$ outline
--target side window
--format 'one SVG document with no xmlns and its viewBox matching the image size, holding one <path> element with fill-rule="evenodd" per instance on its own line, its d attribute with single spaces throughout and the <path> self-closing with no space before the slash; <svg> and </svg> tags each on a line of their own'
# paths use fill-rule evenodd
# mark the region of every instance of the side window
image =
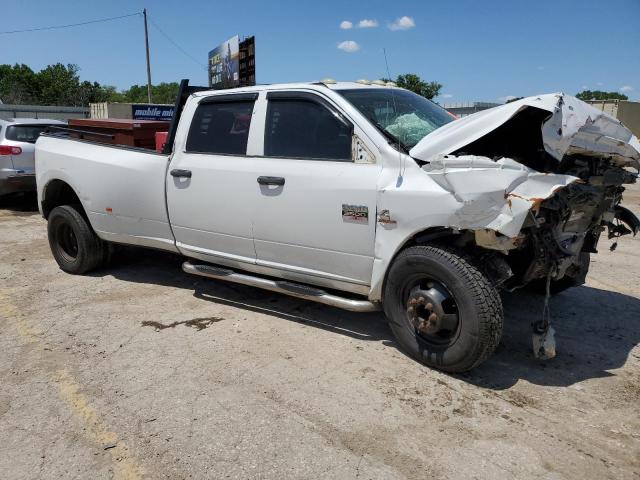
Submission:
<svg viewBox="0 0 640 480">
<path fill-rule="evenodd" d="M 188 134 L 186 148 L 187 152 L 193 152 L 219 154 L 230 154 L 245 155 L 247 150 L 247 144 L 254 103 L 253 101 L 223 101 L 225 102 L 201 103 L 196 110 Z"/>
<path fill-rule="evenodd" d="M 322 105 L 312 101 L 301 99 L 269 99 L 266 123 L 264 155 L 271 157 L 282 157 L 335 160 L 340 161 L 351 161 L 352 130 L 350 126 L 341 121 L 327 108 Z"/>
</svg>

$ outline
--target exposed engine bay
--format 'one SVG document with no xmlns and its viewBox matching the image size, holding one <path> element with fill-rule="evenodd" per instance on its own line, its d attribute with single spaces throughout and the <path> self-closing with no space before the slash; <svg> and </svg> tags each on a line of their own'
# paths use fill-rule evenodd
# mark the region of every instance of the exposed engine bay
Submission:
<svg viewBox="0 0 640 480">
<path fill-rule="evenodd" d="M 513 288 L 550 276 L 554 285 L 573 286 L 583 284 L 589 265 L 589 253 L 597 253 L 597 245 L 602 234 L 606 232 L 607 238 L 612 240 L 610 249 L 615 249 L 617 237 L 631 233 L 636 234 L 640 224 L 632 213 L 620 205 L 625 184 L 634 183 L 637 178 L 634 174 L 605 160 L 572 157 L 567 160 L 568 168 L 563 172 L 581 179 L 561 189 L 551 197 L 541 202 L 532 209 L 521 231 L 524 238 L 518 252 L 512 251 L 509 263 L 514 273 L 508 284 Z"/>
<path fill-rule="evenodd" d="M 589 253 L 596 253 L 601 235 L 605 232 L 614 250 L 618 236 L 639 232 L 640 222 L 634 214 L 620 205 L 625 184 L 636 182 L 640 165 L 640 144 L 630 131 L 614 118 L 574 98 L 559 93 L 529 98 L 493 109 L 485 115 L 476 114 L 440 128 L 411 150 L 417 160 L 439 185 L 452 193 L 460 203 L 460 207 L 451 218 L 451 226 L 465 232 L 457 242 L 465 246 L 475 242 L 476 246 L 504 254 L 493 257 L 496 282 L 503 288 L 512 290 L 533 282 L 548 282 L 553 291 L 583 283 L 589 266 Z M 462 134 L 472 132 L 465 140 Z"/>
</svg>

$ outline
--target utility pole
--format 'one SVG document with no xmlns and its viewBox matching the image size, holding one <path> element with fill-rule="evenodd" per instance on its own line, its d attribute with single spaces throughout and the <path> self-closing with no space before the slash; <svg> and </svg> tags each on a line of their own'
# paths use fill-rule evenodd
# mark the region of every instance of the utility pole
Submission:
<svg viewBox="0 0 640 480">
<path fill-rule="evenodd" d="M 149 45 L 148 36 L 147 17 L 147 13 L 146 8 L 143 9 L 144 23 L 145 41 L 146 53 L 147 75 L 148 103 L 152 103 L 151 84 L 151 75 L 150 62 Z"/>
</svg>

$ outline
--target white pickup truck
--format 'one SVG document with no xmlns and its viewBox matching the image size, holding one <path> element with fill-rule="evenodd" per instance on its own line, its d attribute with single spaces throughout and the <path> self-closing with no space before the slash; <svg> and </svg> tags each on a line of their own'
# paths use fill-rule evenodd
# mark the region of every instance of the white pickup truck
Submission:
<svg viewBox="0 0 640 480">
<path fill-rule="evenodd" d="M 36 172 L 40 210 L 47 222 L 52 253 L 62 270 L 79 275 L 105 265 L 113 242 L 167 250 L 190 258 L 183 265 L 184 272 L 249 285 L 356 311 L 383 309 L 401 348 L 423 363 L 452 373 L 472 369 L 489 357 L 500 340 L 504 316 L 498 291 L 533 284 L 553 293 L 582 283 L 602 232 L 613 238 L 639 230 L 640 221 L 620 204 L 624 183 L 634 183 L 640 163 L 640 144 L 630 131 L 613 118 L 568 95 L 552 94 L 527 98 L 457 120 L 441 107 L 419 96 L 389 84 L 326 82 L 272 85 L 213 91 L 191 86 L 183 80 L 164 153 L 110 145 L 57 133 L 41 135 L 36 144 Z M 536 326 L 543 336 L 550 332 L 547 319 Z"/>
</svg>

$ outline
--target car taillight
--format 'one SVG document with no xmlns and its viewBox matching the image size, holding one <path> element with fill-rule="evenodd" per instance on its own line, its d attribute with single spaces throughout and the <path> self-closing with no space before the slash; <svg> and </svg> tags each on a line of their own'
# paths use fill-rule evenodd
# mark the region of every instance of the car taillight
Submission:
<svg viewBox="0 0 640 480">
<path fill-rule="evenodd" d="M 22 153 L 22 151 L 21 147 L 14 146 L 0 145 L 0 155 L 18 155 Z"/>
</svg>

